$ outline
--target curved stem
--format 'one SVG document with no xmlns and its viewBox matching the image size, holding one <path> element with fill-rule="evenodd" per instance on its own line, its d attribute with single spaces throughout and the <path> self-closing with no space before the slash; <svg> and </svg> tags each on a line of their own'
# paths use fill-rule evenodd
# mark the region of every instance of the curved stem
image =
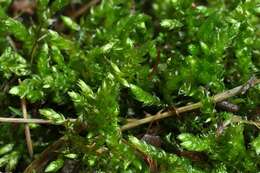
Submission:
<svg viewBox="0 0 260 173">
<path fill-rule="evenodd" d="M 175 111 L 171 111 L 163 112 L 160 111 L 156 114 L 152 116 L 147 117 L 142 119 L 132 121 L 126 124 L 121 127 L 121 131 L 127 130 L 150 122 L 153 121 L 166 118 L 174 115 L 178 115 L 180 113 L 186 112 L 197 109 L 203 106 L 201 102 L 198 102 L 196 103 L 178 108 L 175 109 Z M 245 84 L 223 92 L 216 95 L 212 97 L 213 102 L 216 103 L 222 101 L 239 94 L 244 92 L 246 91 L 243 91 L 245 87 L 246 86 L 250 85 L 250 87 L 260 83 L 260 79 L 253 79 L 255 80 L 250 80 Z"/>
</svg>

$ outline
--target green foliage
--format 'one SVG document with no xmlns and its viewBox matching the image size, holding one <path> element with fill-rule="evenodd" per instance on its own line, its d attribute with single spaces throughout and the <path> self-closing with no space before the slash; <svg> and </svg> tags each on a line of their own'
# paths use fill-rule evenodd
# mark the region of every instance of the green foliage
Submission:
<svg viewBox="0 0 260 173">
<path fill-rule="evenodd" d="M 31 72 L 29 66 L 29 65 L 23 57 L 14 51 L 9 47 L 3 52 L 3 53 L 0 58 L 1 72 L 3 72 L 4 77 L 9 78 L 14 74 L 17 76 L 25 76 L 30 74 Z"/>
<path fill-rule="evenodd" d="M 181 172 L 194 173 L 194 172 L 198 173 L 202 173 L 205 172 L 195 167 L 192 167 L 192 165 L 189 161 L 184 158 L 178 157 L 178 156 L 173 154 L 169 154 L 162 150 L 156 148 L 148 144 L 143 141 L 138 140 L 136 137 L 130 136 L 129 137 L 129 142 L 139 151 L 144 154 L 149 156 L 154 159 L 155 159 L 160 163 L 162 164 L 164 168 L 163 168 L 165 172 Z"/>
<path fill-rule="evenodd" d="M 52 13 L 54 13 L 60 10 L 64 7 L 69 4 L 69 0 L 54 0 L 56 1 L 52 2 L 50 9 Z"/>
<path fill-rule="evenodd" d="M 35 75 L 30 79 L 25 79 L 22 83 L 17 86 L 12 87 L 9 91 L 9 93 L 15 95 L 19 95 L 21 97 L 25 97 L 33 102 L 34 102 L 40 99 L 44 96 L 44 93 L 40 90 L 39 90 L 42 84 L 42 82 L 39 76 Z"/>
<path fill-rule="evenodd" d="M 58 160 L 53 161 L 46 167 L 44 172 L 56 172 L 63 167 L 64 161 L 65 160 L 60 159 L 56 159 Z"/>
<path fill-rule="evenodd" d="M 63 115 L 61 114 L 59 114 L 52 109 L 41 109 L 39 110 L 40 114 L 41 114 L 45 117 L 50 120 L 54 123 L 56 124 L 60 124 L 64 123 L 65 119 Z"/>
<path fill-rule="evenodd" d="M 9 152 L 13 149 L 14 145 L 15 144 L 7 144 L 3 146 L 0 148 L 0 155 L 1 155 L 5 154 Z"/>
<path fill-rule="evenodd" d="M 252 145 L 254 148 L 257 155 L 259 155 L 260 153 L 260 136 L 258 136 L 258 137 L 253 140 L 255 141 L 252 141 Z"/>
<path fill-rule="evenodd" d="M 6 171 L 10 172 L 11 171 L 15 169 L 17 165 L 20 158 L 20 154 L 21 155 L 19 152 L 15 151 L 12 151 L 14 152 L 10 153 L 9 158 L 9 160 L 6 166 Z"/>
<path fill-rule="evenodd" d="M 145 1 L 103 0 L 93 6 L 78 17 L 73 14 L 86 5 L 84 1 L 53 0 L 38 0 L 32 8 L 33 14 L 21 13 L 14 17 L 11 0 L 0 1 L 0 103 L 1 117 L 21 117 L 20 98 L 26 99 L 28 115 L 32 118 L 41 118 L 41 115 L 52 122 L 56 127 L 30 124 L 34 149 L 37 155 L 62 134 L 67 141 L 65 145 L 57 150 L 58 155 L 45 166 L 45 172 L 58 172 L 66 166 L 69 159 L 77 163 L 76 172 L 150 172 L 152 164 L 156 165 L 157 172 L 210 172 L 214 173 L 239 172 L 258 172 L 260 167 L 259 152 L 259 130 L 256 126 L 259 122 L 260 86 L 249 89 L 246 94 L 227 100 L 238 105 L 242 108 L 234 114 L 222 112 L 212 101 L 211 96 L 242 84 L 252 76 L 259 78 L 260 59 L 259 2 L 255 0 L 238 1 L 164 0 Z M 0 171 L 13 172 L 22 172 L 31 161 L 28 155 L 24 139 L 24 129 L 23 125 L 0 124 Z M 167 111 L 167 107 L 185 105 L 199 101 L 204 105 L 199 111 L 188 113 L 182 118 L 176 117 L 150 124 L 148 131 L 145 125 L 127 132 L 122 132 L 119 127 L 130 118 L 136 119 L 163 109 Z M 151 131 L 158 131 L 154 124 L 158 124 L 159 131 L 157 135 L 164 139 L 161 147 L 155 147 L 135 137 Z M 70 118 L 76 118 L 76 121 L 66 121 Z"/>
<path fill-rule="evenodd" d="M 158 98 L 151 95 L 137 86 L 132 84 L 130 84 L 130 88 L 133 94 L 136 98 L 138 101 L 142 102 L 146 105 L 155 105 L 159 103 L 159 99 Z"/>
<path fill-rule="evenodd" d="M 108 171 L 119 170 L 141 170 L 142 168 L 140 165 L 139 161 L 135 160 L 136 156 L 133 155 L 133 151 L 126 145 L 122 142 L 121 135 L 119 130 L 118 121 L 118 116 L 119 110 L 117 100 L 119 91 L 118 86 L 114 81 L 115 80 L 112 74 L 108 74 L 108 78 L 103 81 L 102 84 L 98 89 L 95 94 L 88 85 L 81 80 L 77 83 L 81 90 L 80 94 L 75 92 L 70 92 L 69 94 L 72 99 L 77 110 L 78 115 L 88 126 L 89 132 L 87 136 L 87 141 L 81 143 L 75 139 L 75 137 L 71 136 L 73 142 L 76 146 L 85 144 L 86 145 L 95 145 L 90 149 L 96 152 L 86 153 L 82 159 L 85 160 L 86 167 L 90 167 L 90 170 L 104 170 Z M 102 152 L 103 156 L 97 157 L 97 152 Z M 106 167 L 102 167 L 109 163 Z M 98 164 L 101 167 L 97 167 Z M 104 123 L 99 123 L 102 121 Z"/>
<path fill-rule="evenodd" d="M 28 48 L 29 50 L 32 46 L 32 38 L 31 34 L 28 30 L 20 21 L 12 19 L 13 18 L 7 17 L 1 17 L 0 15 L 1 19 L 0 21 L 1 29 L 0 31 L 6 33 L 4 34 L 9 34 L 14 36 L 17 39 L 24 42 L 24 47 Z"/>
<path fill-rule="evenodd" d="M 166 19 L 162 20 L 160 24 L 163 28 L 167 28 L 167 29 L 171 30 L 175 28 L 182 27 L 183 25 L 178 20 L 174 19 Z"/>
<path fill-rule="evenodd" d="M 0 167 L 1 167 L 5 166 L 5 170 L 8 172 L 15 170 L 16 167 L 18 163 L 21 153 L 18 153 L 20 152 L 13 150 L 15 151 L 9 152 L 11 153 L 6 154 L 2 157 L 0 159 Z"/>
<path fill-rule="evenodd" d="M 80 30 L 80 26 L 70 18 L 66 16 L 61 16 L 61 18 L 65 25 L 72 30 L 79 31 Z"/>
<path fill-rule="evenodd" d="M 211 160 L 218 161 L 224 165 L 228 170 L 232 170 L 236 168 L 240 170 L 252 171 L 252 172 L 256 171 L 258 162 L 254 163 L 250 155 L 251 151 L 246 151 L 244 140 L 243 132 L 244 130 L 243 125 L 231 125 L 230 127 L 226 128 L 221 136 L 216 136 L 212 133 L 200 137 L 189 134 L 179 134 L 178 139 L 182 141 L 181 146 L 186 149 L 190 151 L 201 151 L 206 152 Z"/>
<path fill-rule="evenodd" d="M 198 137 L 192 135 L 192 134 L 183 133 L 178 136 L 178 139 L 182 141 L 182 143 L 180 145 L 184 148 L 188 150 L 194 151 L 198 151 L 198 152 L 202 151 L 206 151 L 211 149 L 210 146 L 213 145 L 209 143 L 212 141 L 210 141 L 207 136 L 207 138 L 202 138 L 202 139 Z"/>
</svg>

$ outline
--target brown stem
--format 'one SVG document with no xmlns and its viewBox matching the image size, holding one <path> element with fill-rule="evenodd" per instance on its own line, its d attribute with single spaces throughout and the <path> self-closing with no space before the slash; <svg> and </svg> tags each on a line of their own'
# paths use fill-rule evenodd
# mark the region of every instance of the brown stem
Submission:
<svg viewBox="0 0 260 173">
<path fill-rule="evenodd" d="M 38 119 L 30 119 L 18 118 L 14 118 L 0 117 L 0 124 L 1 122 L 4 123 L 13 123 L 20 124 L 18 123 L 23 124 L 33 123 L 36 124 L 52 124 L 56 125 L 51 121 L 50 120 Z M 76 121 L 76 119 L 68 119 L 66 120 L 72 121 Z"/>
<path fill-rule="evenodd" d="M 48 120 L 40 119 L 32 119 L 16 118 L 12 118 L 0 117 L 0 122 L 5 123 L 23 123 L 27 124 L 28 123 L 43 124 L 52 124 L 52 122 Z"/>
<path fill-rule="evenodd" d="M 26 142 L 29 154 L 32 159 L 33 156 L 33 149 L 31 137 L 29 126 L 26 122 L 25 127 L 25 132 Z M 26 105 L 26 101 L 23 97 L 21 100 L 21 105 L 24 119 L 28 119 L 28 117 Z"/>
<path fill-rule="evenodd" d="M 154 115 L 141 119 L 130 122 L 126 124 L 121 127 L 121 131 L 127 130 L 150 122 L 153 121 L 165 118 L 178 114 L 185 112 L 186 112 L 197 109 L 203 106 L 201 102 L 197 102 L 197 103 L 185 106 L 178 108 L 174 111 L 161 112 L 161 111 Z M 229 90 L 223 92 L 216 95 L 212 97 L 213 102 L 215 103 L 226 100 L 227 99 L 236 95 L 240 94 L 244 88 L 244 87 L 247 83 L 243 85 L 241 85 L 239 86 Z M 260 79 L 256 79 L 252 82 L 251 80 L 251 86 L 253 86 L 260 83 Z"/>
</svg>

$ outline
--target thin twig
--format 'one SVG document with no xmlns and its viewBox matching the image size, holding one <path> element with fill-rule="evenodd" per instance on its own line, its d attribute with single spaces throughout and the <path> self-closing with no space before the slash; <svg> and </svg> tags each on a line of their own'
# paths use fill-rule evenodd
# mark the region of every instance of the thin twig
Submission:
<svg viewBox="0 0 260 173">
<path fill-rule="evenodd" d="M 31 137 L 29 126 L 26 122 L 25 127 L 25 132 L 26 142 L 29 154 L 32 159 L 33 156 L 33 149 Z M 24 119 L 28 119 L 28 115 L 26 105 L 26 100 L 23 98 L 21 98 L 21 105 Z"/>
<path fill-rule="evenodd" d="M 203 106 L 201 102 L 197 102 L 197 103 L 181 107 L 176 109 L 175 111 L 159 112 L 157 114 L 141 119 L 134 121 L 131 122 L 126 124 L 121 127 L 121 131 L 127 130 L 150 122 L 153 121 L 166 118 L 171 116 L 176 115 L 177 111 L 178 113 L 182 113 L 197 109 Z M 212 97 L 212 101 L 215 103 L 222 101 L 239 94 L 241 93 L 244 87 L 247 83 L 243 85 L 242 85 L 218 94 Z M 251 86 L 253 86 L 260 83 L 260 79 L 256 79 L 252 82 L 251 80 Z"/>
<path fill-rule="evenodd" d="M 55 125 L 52 121 L 48 120 L 41 119 L 37 119 L 31 118 L 32 119 L 16 118 L 0 117 L 0 124 L 1 122 L 4 123 L 8 123 L 23 124 L 32 124 L 30 123 L 35 124 L 51 124 Z M 76 119 L 66 119 L 73 122 L 74 121 L 76 121 Z"/>
<path fill-rule="evenodd" d="M 0 117 L 0 123 L 14 123 L 18 124 L 21 123 L 26 124 L 30 123 L 41 124 L 51 124 L 53 123 L 49 120 L 39 119 L 30 119 L 18 118 L 14 118 Z"/>
<path fill-rule="evenodd" d="M 101 1 L 99 0 L 91 0 L 89 3 L 85 4 L 79 9 L 74 13 L 71 15 L 71 18 L 75 18 L 74 19 L 82 15 L 90 8 L 94 5 L 95 5 Z"/>
</svg>

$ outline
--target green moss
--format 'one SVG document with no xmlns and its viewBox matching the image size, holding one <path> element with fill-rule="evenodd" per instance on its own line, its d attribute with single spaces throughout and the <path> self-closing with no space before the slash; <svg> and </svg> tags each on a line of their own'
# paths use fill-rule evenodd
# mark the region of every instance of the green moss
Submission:
<svg viewBox="0 0 260 173">
<path fill-rule="evenodd" d="M 11 1 L 0 1 L 0 105 L 1 115 L 7 117 L 20 116 L 11 110 L 20 110 L 20 98 L 26 98 L 29 116 L 33 118 L 46 118 L 56 124 L 56 128 L 40 126 L 31 129 L 35 151 L 38 155 L 47 144 L 58 138 L 62 132 L 70 142 L 61 149 L 58 158 L 53 159 L 44 171 L 49 172 L 56 172 L 65 165 L 68 153 L 76 155 L 75 160 L 79 163 L 78 172 L 149 172 L 151 165 L 147 161 L 148 157 L 157 163 L 157 172 L 211 172 L 215 173 L 234 172 L 257 172 L 260 166 L 259 153 L 259 131 L 252 122 L 259 121 L 258 112 L 260 94 L 258 85 L 245 94 L 228 101 L 238 104 L 242 108 L 236 114 L 224 113 L 213 104 L 210 96 L 244 83 L 252 76 L 259 77 L 259 33 L 259 2 L 255 0 L 240 1 L 162 0 L 147 1 L 103 0 L 79 17 L 72 16 L 73 8 L 83 6 L 82 1 L 40 0 L 35 4 L 36 11 L 28 20 L 27 15 L 14 18 L 9 9 Z M 159 122 L 163 132 L 158 134 L 163 139 L 163 146 L 156 148 L 134 137 L 147 132 L 146 126 L 138 127 L 128 132 L 121 133 L 120 127 L 127 118 L 142 118 L 144 114 L 152 113 L 173 105 L 178 106 L 199 101 L 204 105 L 200 111 L 189 113 L 182 118 L 173 118 Z M 0 125 L 0 145 L 2 150 L 13 145 L 0 156 L 0 166 L 3 170 L 21 172 L 30 162 L 24 143 L 23 126 Z M 80 134 L 76 127 L 78 123 L 88 125 Z M 197 161 L 182 153 L 189 153 L 198 157 Z M 65 118 L 77 118 L 75 122 L 67 122 Z M 241 121 L 231 121 L 235 116 L 240 116 Z"/>
</svg>

